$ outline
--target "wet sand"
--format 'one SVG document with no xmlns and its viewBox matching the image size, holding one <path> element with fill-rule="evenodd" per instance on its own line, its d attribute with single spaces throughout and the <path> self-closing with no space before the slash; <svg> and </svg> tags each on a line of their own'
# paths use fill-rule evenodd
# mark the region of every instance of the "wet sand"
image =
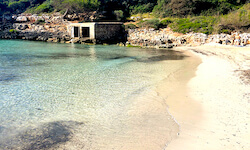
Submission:
<svg viewBox="0 0 250 150">
<path fill-rule="evenodd" d="M 178 90 L 174 91 L 166 100 L 169 107 L 170 112 L 180 125 L 180 135 L 168 145 L 167 149 L 172 150 L 178 150 L 197 149 L 202 150 L 241 149 L 245 150 L 250 149 L 250 130 L 249 126 L 250 120 L 249 112 L 250 108 L 250 93 L 249 76 L 248 72 L 250 67 L 249 59 L 250 55 L 250 48 L 243 48 L 227 46 L 209 45 L 194 47 L 183 47 L 177 48 L 174 50 L 183 51 L 191 51 L 193 52 L 202 59 L 202 63 L 198 66 L 195 77 L 188 81 L 185 81 L 177 85 Z M 164 96 L 164 87 L 158 91 Z M 181 77 L 185 73 L 176 78 L 179 79 L 186 79 Z M 179 89 L 178 86 L 182 87 L 183 84 L 184 88 Z M 182 72 L 186 72 L 183 69 Z"/>
</svg>

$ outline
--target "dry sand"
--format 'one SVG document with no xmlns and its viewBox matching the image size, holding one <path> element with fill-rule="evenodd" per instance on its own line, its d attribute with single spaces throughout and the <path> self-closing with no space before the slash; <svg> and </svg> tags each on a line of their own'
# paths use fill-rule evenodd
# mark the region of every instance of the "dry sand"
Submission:
<svg viewBox="0 0 250 150">
<path fill-rule="evenodd" d="M 166 92 L 167 85 L 163 85 L 159 90 L 160 95 L 166 98 L 166 103 L 168 104 L 170 113 L 174 116 L 176 120 L 180 125 L 180 133 L 179 137 L 171 142 L 166 149 L 173 150 L 220 150 L 224 149 L 241 150 L 249 150 L 250 148 L 250 95 L 249 73 L 250 67 L 250 47 L 240 48 L 241 47 L 223 46 L 210 44 L 196 47 L 179 47 L 174 50 L 183 51 L 192 51 L 202 59 L 202 63 L 198 67 L 195 77 L 188 81 L 185 69 L 179 73 L 179 77 L 175 77 L 178 82 L 177 83 L 175 88 L 181 91 L 173 90 L 176 92 L 168 93 L 164 93 L 164 89 Z"/>
</svg>

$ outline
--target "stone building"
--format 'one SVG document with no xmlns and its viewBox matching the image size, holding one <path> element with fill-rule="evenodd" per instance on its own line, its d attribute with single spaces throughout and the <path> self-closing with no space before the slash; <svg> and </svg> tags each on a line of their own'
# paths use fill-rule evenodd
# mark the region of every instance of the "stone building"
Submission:
<svg viewBox="0 0 250 150">
<path fill-rule="evenodd" d="M 87 23 L 70 23 L 68 26 L 68 31 L 71 36 L 72 39 L 76 40 L 80 40 L 80 42 L 84 42 L 103 43 L 116 43 L 125 41 L 125 30 L 123 26 L 123 23 L 119 22 L 89 22 Z"/>
</svg>

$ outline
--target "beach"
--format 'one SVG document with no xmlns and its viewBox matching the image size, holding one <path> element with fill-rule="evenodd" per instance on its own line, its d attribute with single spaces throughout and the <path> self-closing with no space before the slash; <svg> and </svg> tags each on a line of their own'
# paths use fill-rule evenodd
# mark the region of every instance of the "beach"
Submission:
<svg viewBox="0 0 250 150">
<path fill-rule="evenodd" d="M 187 81 L 183 76 L 184 70 L 175 78 L 181 83 L 175 86 L 177 86 L 175 91 L 169 94 L 164 93 L 165 86 L 159 88 L 159 92 L 162 97 L 167 96 L 166 101 L 169 111 L 174 117 L 180 126 L 180 131 L 179 136 L 168 144 L 167 149 L 171 150 L 194 149 L 204 150 L 239 149 L 245 150 L 250 149 L 250 145 L 249 141 L 250 137 L 250 130 L 249 125 L 250 119 L 249 112 L 250 108 L 249 103 L 250 94 L 249 75 L 249 67 L 250 47 L 243 47 L 225 46 L 214 44 L 208 44 L 203 46 L 191 47 L 179 47 L 174 49 L 178 51 L 185 51 L 193 53 L 193 55 L 200 57 L 202 62 L 197 69 L 194 77 Z"/>
<path fill-rule="evenodd" d="M 58 44 L 12 40 L 1 40 L 0 44 L 2 44 L 0 56 L 0 94 L 0 149 L 111 149 L 137 150 L 188 149 L 249 149 L 249 76 L 248 71 L 249 49 L 229 46 L 207 45 L 196 47 L 180 47 L 172 49 L 147 49 L 97 45 L 93 46 L 72 44 Z"/>
<path fill-rule="evenodd" d="M 179 132 L 179 126 L 173 115 L 169 114 L 167 102 L 165 98 L 160 95 L 156 88 L 159 84 L 169 82 L 169 85 L 164 92 L 171 93 L 176 90 L 174 86 L 179 85 L 176 83 L 183 83 L 175 80 L 177 74 L 184 71 L 188 74 L 183 74 L 186 82 L 193 77 L 197 66 L 201 63 L 199 57 L 191 57 L 185 52 L 181 52 L 163 49 L 162 50 L 154 49 L 131 48 L 115 46 L 68 44 L 61 44 L 15 40 L 0 40 L 0 127 L 0 149 L 86 149 L 97 150 L 116 149 L 133 150 L 157 149 L 161 150 L 166 148 L 168 143 L 177 138 Z"/>
</svg>

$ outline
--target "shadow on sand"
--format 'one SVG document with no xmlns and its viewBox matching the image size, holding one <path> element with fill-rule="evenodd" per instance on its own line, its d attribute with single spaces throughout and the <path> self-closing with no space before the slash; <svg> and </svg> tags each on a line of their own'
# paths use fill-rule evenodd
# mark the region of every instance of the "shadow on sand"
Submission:
<svg viewBox="0 0 250 150">
<path fill-rule="evenodd" d="M 73 135 L 74 128 L 85 125 L 83 124 L 85 123 L 70 121 L 55 121 L 57 122 L 52 122 L 44 124 L 41 125 L 36 128 L 30 128 L 20 132 L 14 135 L 15 136 L 4 137 L 3 133 L 0 133 L 0 144 L 0 149 L 23 149 L 27 150 L 42 149 L 46 149 L 55 148 L 60 144 L 62 144 L 68 141 L 72 138 L 72 133 Z"/>
</svg>

